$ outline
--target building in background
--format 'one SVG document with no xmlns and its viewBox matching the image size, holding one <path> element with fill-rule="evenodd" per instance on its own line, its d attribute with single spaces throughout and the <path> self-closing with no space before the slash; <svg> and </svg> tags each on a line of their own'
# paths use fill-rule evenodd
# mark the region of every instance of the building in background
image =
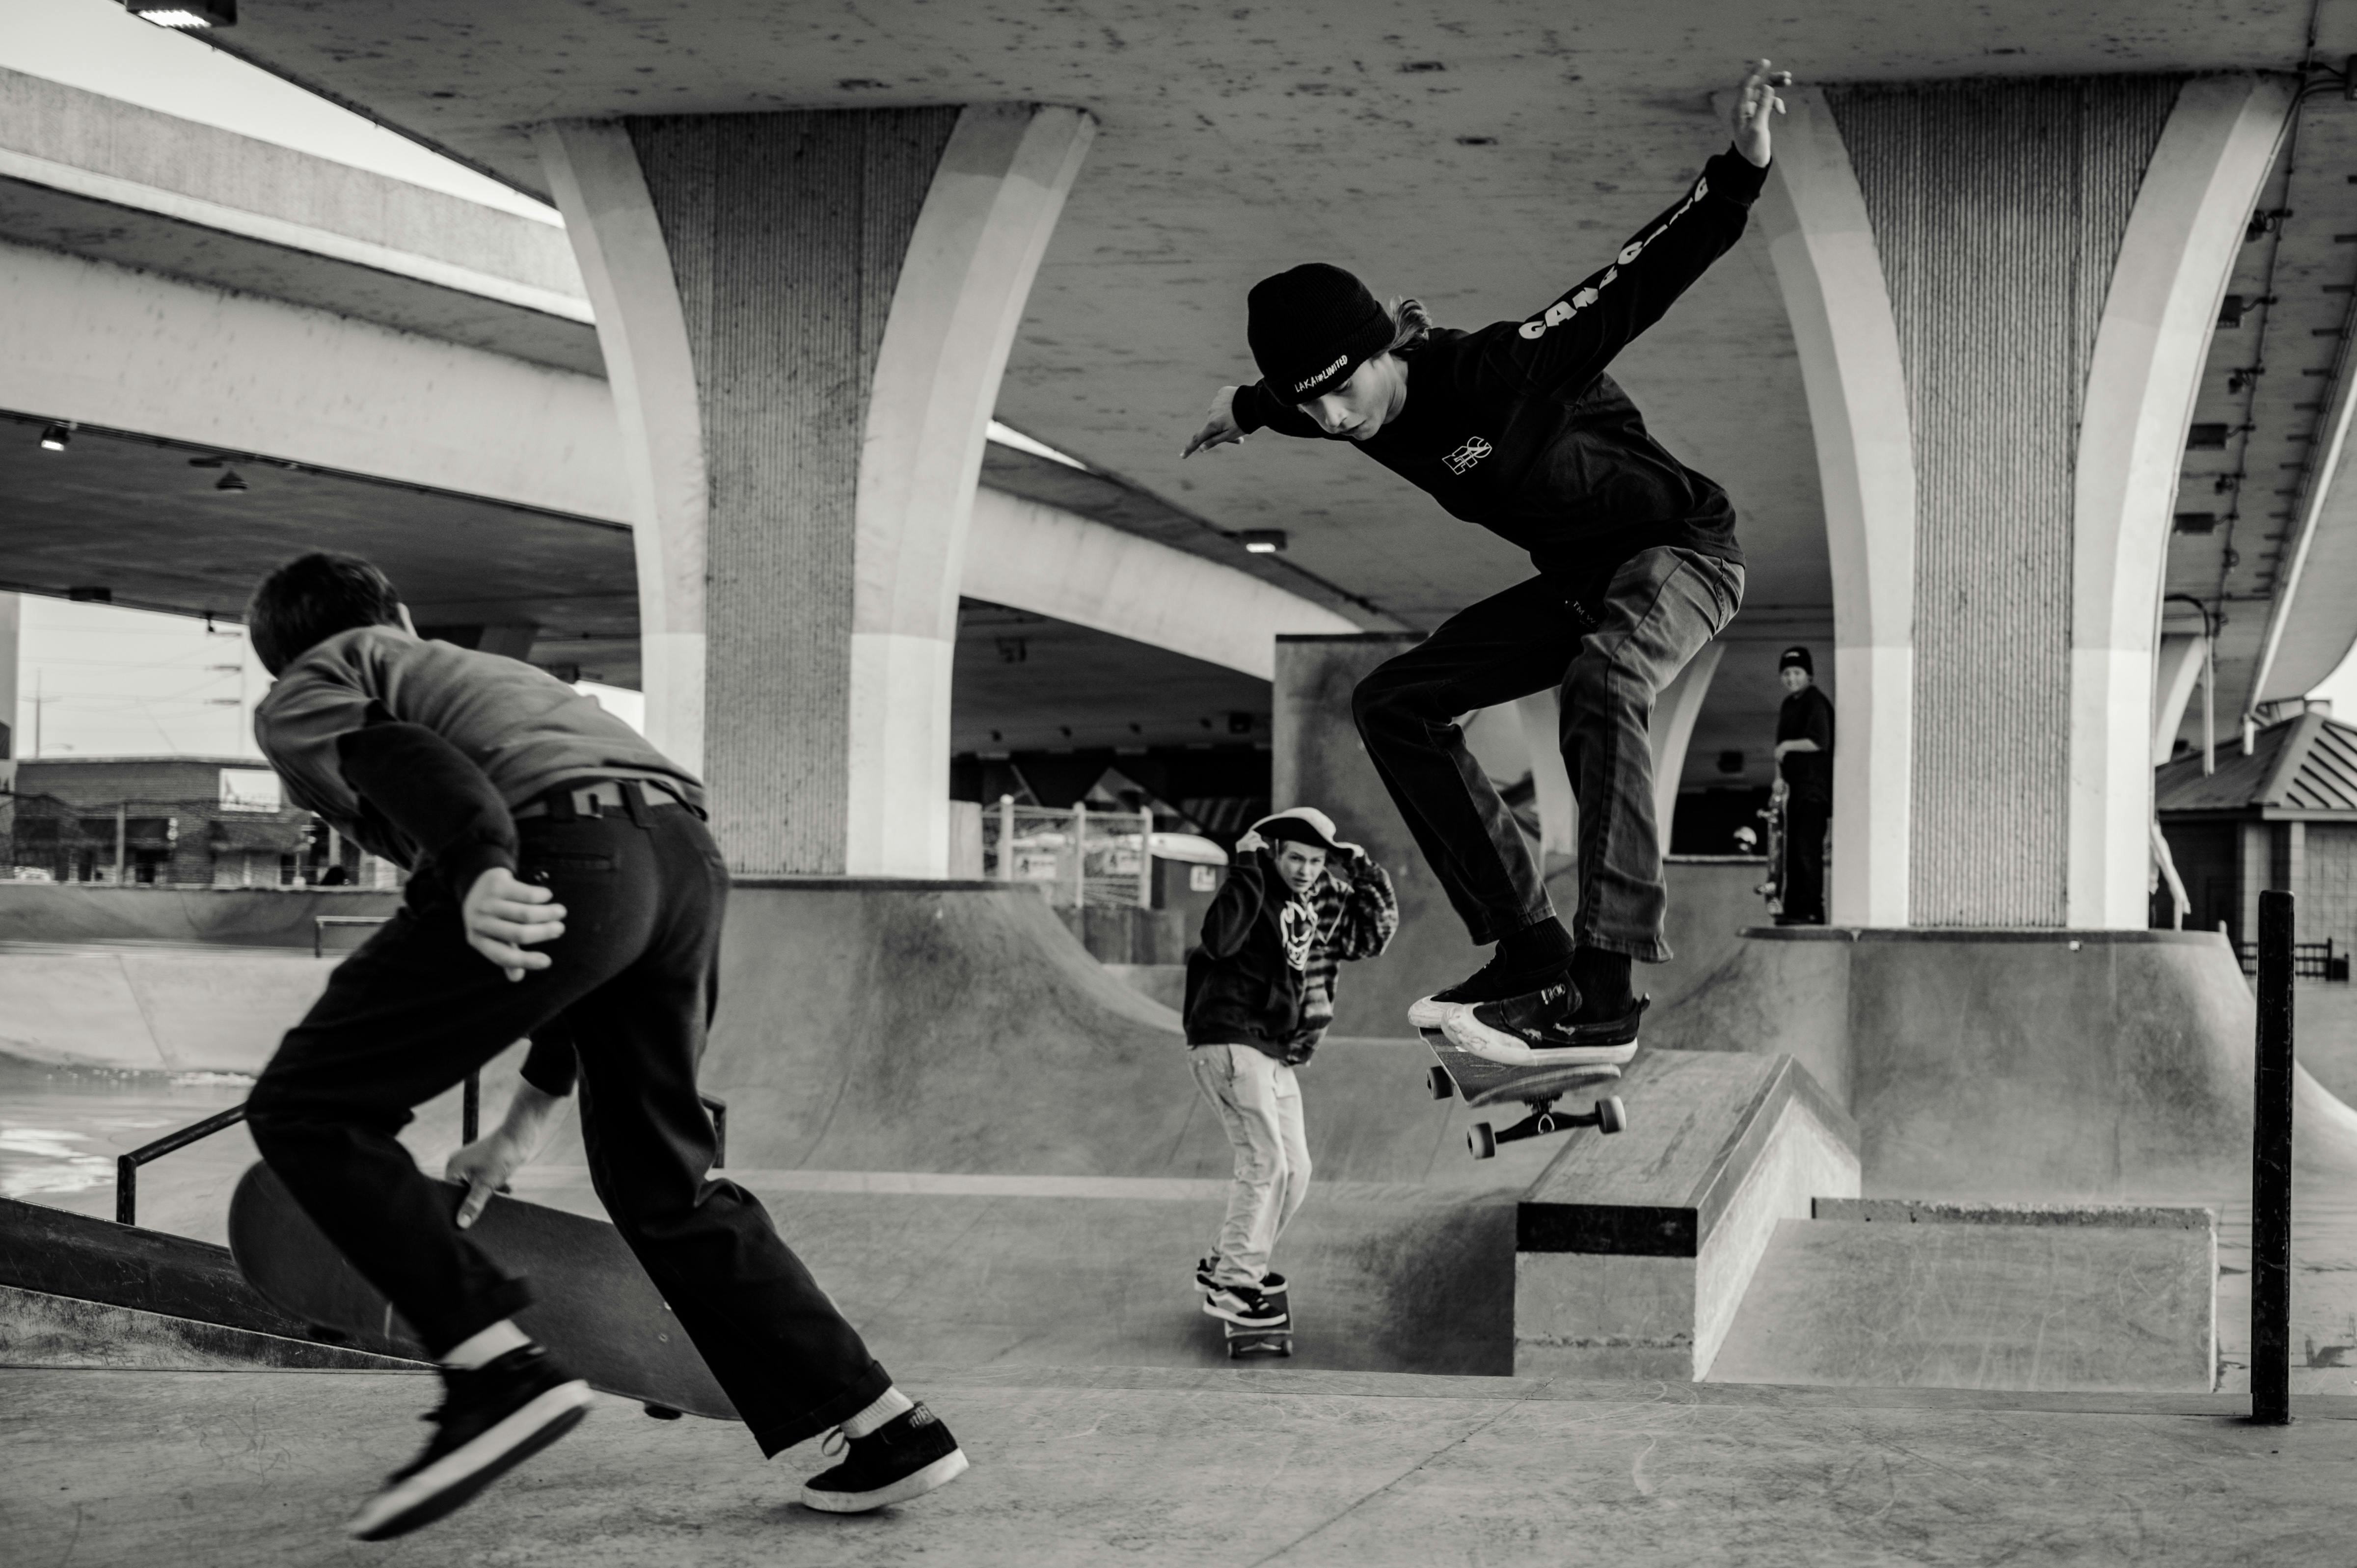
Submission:
<svg viewBox="0 0 2357 1568">
<path fill-rule="evenodd" d="M 392 886 L 394 869 L 344 842 L 309 812 L 285 804 L 275 774 L 248 758 L 156 757 L 79 759 L 21 759 L 14 795 L 8 799 L 11 861 L 18 878 L 181 886 Z"/>
<path fill-rule="evenodd" d="M 2156 811 L 2189 904 L 2186 927 L 2226 931 L 2248 962 L 2256 933 L 2258 894 L 2265 889 L 2293 892 L 2301 972 L 2316 978 L 2348 978 L 2347 957 L 2357 945 L 2357 726 L 2336 721 L 2319 705 L 2256 731 L 2247 754 L 2238 745 L 2219 747 L 2214 773 L 2204 776 L 2198 751 L 2178 757 L 2156 771 Z M 2173 923 L 2173 899 L 2165 886 L 2156 897 L 2156 926 Z"/>
</svg>

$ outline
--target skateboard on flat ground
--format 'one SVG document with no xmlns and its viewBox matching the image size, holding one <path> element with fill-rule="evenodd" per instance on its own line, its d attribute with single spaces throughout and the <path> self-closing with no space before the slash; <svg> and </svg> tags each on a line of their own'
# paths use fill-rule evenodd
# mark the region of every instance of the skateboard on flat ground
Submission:
<svg viewBox="0 0 2357 1568">
<path fill-rule="evenodd" d="M 593 1388 L 643 1402 L 649 1414 L 668 1420 L 684 1412 L 733 1421 L 737 1411 L 636 1258 L 612 1224 L 497 1195 L 466 1234 L 506 1272 L 529 1277 L 536 1299 L 514 1321 Z M 357 1332 L 417 1343 L 385 1297 L 361 1276 L 309 1219 L 266 1165 L 256 1164 L 240 1180 L 231 1204 L 228 1236 L 235 1262 L 251 1285 L 279 1307 L 311 1326 L 314 1337 L 330 1344 Z M 467 1188 L 448 1183 L 448 1203 L 454 1214 Z"/>
<path fill-rule="evenodd" d="M 1520 1101 L 1530 1113 L 1511 1126 L 1494 1130 L 1489 1122 L 1477 1122 L 1468 1133 L 1468 1144 L 1475 1159 L 1492 1158 L 1499 1144 L 1583 1126 L 1596 1126 L 1602 1134 L 1617 1133 L 1627 1125 L 1627 1112 L 1618 1095 L 1597 1099 L 1586 1113 L 1555 1111 L 1555 1101 L 1575 1088 L 1620 1079 L 1620 1068 L 1609 1065 L 1519 1067 L 1493 1062 L 1458 1048 L 1437 1027 L 1420 1031 L 1437 1059 L 1427 1074 L 1433 1099 L 1444 1101 L 1459 1092 L 1469 1106 L 1478 1107 Z"/>
</svg>

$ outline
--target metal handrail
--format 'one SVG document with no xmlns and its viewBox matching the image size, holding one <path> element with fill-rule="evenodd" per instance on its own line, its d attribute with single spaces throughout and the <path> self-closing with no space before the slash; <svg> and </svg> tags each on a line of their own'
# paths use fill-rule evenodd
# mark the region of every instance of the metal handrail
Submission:
<svg viewBox="0 0 2357 1568">
<path fill-rule="evenodd" d="M 242 1102 L 125 1153 L 117 1158 L 117 1188 L 116 1222 L 127 1226 L 135 1225 L 138 1167 L 244 1121 L 247 1107 Z M 472 1144 L 479 1135 L 480 1083 L 479 1072 L 468 1074 L 463 1084 L 461 1109 L 462 1144 Z M 727 1106 L 717 1097 L 699 1092 L 699 1100 L 712 1116 L 715 1137 L 714 1169 L 725 1167 Z"/>
</svg>

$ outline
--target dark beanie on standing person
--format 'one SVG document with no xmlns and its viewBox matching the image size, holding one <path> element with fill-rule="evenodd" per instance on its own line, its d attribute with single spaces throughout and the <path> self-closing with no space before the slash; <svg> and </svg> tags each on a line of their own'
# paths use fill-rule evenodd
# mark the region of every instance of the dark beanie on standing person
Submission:
<svg viewBox="0 0 2357 1568">
<path fill-rule="evenodd" d="M 1802 646 L 1793 646 L 1785 650 L 1781 656 L 1778 668 L 1780 672 L 1786 668 L 1798 668 L 1813 675 L 1813 659 L 1808 649 Z"/>
<path fill-rule="evenodd" d="M 1391 317 L 1354 274 L 1327 263 L 1307 263 L 1262 280 L 1248 294 L 1248 342 L 1269 391 L 1287 403 L 1299 403 L 1322 396 L 1342 382 L 1361 363 L 1388 349 L 1396 330 Z"/>
</svg>

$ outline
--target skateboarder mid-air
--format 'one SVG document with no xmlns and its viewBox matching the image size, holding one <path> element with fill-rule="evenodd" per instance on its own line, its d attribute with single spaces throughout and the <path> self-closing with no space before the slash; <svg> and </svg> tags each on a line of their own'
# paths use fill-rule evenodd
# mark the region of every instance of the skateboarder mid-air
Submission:
<svg viewBox="0 0 2357 1568">
<path fill-rule="evenodd" d="M 396 1137 L 415 1106 L 455 1085 L 522 1036 L 566 1042 L 577 1069 L 589 1173 L 608 1213 L 768 1455 L 834 1427 L 845 1443 L 843 1461 L 805 1485 L 805 1504 L 855 1512 L 919 1495 L 956 1477 L 967 1461 L 943 1424 L 899 1391 L 746 1190 L 707 1176 L 715 1147 L 694 1074 L 708 1015 L 728 878 L 705 822 L 700 782 L 595 703 L 528 663 L 419 639 L 384 575 L 355 557 L 311 553 L 276 570 L 255 591 L 247 619 L 257 655 L 278 681 L 256 711 L 257 740 L 296 802 L 412 873 L 402 911 L 343 964 L 260 1076 L 246 1107 L 256 1146 L 303 1209 L 414 1329 L 440 1366 L 446 1391 L 432 1439 L 350 1522 L 362 1539 L 393 1537 L 443 1516 L 581 1420 L 590 1392 L 511 1320 L 532 1299 L 527 1281 L 505 1277 L 454 1225 L 452 1189 L 423 1174 Z"/>
<path fill-rule="evenodd" d="M 1738 611 L 1745 576 L 1727 493 L 1659 445 L 1605 368 L 1740 237 L 1770 158 L 1770 120 L 1790 76 L 1760 60 L 1745 76 L 1731 109 L 1734 141 L 1668 209 L 1636 232 L 1604 266 L 1530 317 L 1463 331 L 1437 328 L 1415 299 L 1379 303 L 1351 273 L 1315 263 L 1262 280 L 1248 295 L 1248 341 L 1265 379 L 1249 388 L 1222 388 L 1186 454 L 1271 428 L 1287 435 L 1344 440 L 1434 497 L 1454 517 L 1489 529 L 1528 551 L 1539 575 L 1455 615 L 1426 640 L 1378 668 L 1356 688 L 1353 711 L 1370 757 L 1475 943 L 1497 946 L 1478 973 L 1413 1004 L 1410 1022 L 1491 1061 L 1537 1067 L 1622 1063 L 1633 1056 L 1643 1002 L 1632 991 L 1631 961 L 1666 961 L 1661 831 L 1655 820 L 1649 724 L 1655 697 Z M 1562 746 L 1577 796 L 1579 901 L 1571 932 L 1563 929 L 1515 822 L 1464 743 L 1460 715 L 1559 687 Z"/>
<path fill-rule="evenodd" d="M 1186 1034 L 1197 1084 L 1220 1118 L 1234 1150 L 1234 1183 L 1212 1253 L 1197 1265 L 1207 1314 L 1246 1329 L 1278 1329 L 1290 1323 L 1284 1278 L 1268 1268 L 1273 1247 L 1305 1197 L 1310 1172 L 1296 1068 L 1307 1063 L 1332 1019 L 1339 963 L 1379 955 L 1397 928 L 1398 912 L 1387 873 L 1359 847 L 1340 839 L 1333 821 L 1316 808 L 1298 807 L 1264 818 L 1239 840 L 1228 876 L 1204 916 L 1200 944 L 1189 956 L 1185 1001 Z"/>
</svg>

